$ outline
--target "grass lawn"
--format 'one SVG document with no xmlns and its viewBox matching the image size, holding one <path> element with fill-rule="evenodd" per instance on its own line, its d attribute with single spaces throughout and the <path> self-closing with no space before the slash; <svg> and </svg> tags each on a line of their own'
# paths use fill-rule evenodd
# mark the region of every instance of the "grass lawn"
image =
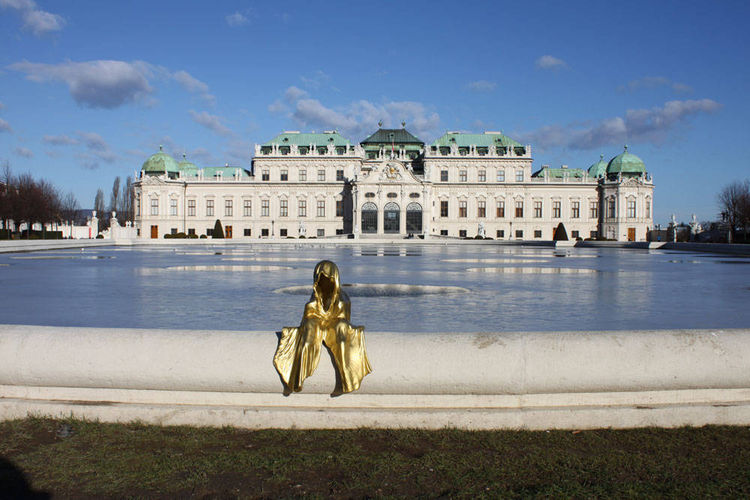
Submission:
<svg viewBox="0 0 750 500">
<path fill-rule="evenodd" d="M 253 431 L 224 428 L 161 427 L 136 424 L 125 425 L 31 418 L 0 423 L 0 498 L 27 487 L 34 493 L 50 493 L 54 498 L 121 497 L 178 498 L 289 497 L 487 497 L 713 497 L 750 498 L 750 427 L 705 427 L 701 428 L 567 431 L 354 430 L 340 431 L 267 430 Z"/>
</svg>

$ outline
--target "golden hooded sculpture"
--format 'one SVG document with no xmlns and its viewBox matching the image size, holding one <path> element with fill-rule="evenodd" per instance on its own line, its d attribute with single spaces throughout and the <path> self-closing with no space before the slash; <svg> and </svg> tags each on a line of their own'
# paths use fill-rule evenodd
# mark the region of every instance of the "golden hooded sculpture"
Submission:
<svg viewBox="0 0 750 500">
<path fill-rule="evenodd" d="M 333 393 L 347 393 L 358 389 L 362 380 L 371 370 L 365 347 L 363 326 L 354 327 L 350 324 L 351 306 L 348 296 L 341 288 L 338 268 L 335 263 L 325 260 L 317 264 L 314 271 L 313 293 L 310 300 L 305 306 L 302 320 L 299 327 L 284 327 L 274 359 L 274 365 L 289 390 L 297 392 L 301 390 L 305 379 L 317 369 L 323 342 L 330 351 L 341 383 Z"/>
</svg>

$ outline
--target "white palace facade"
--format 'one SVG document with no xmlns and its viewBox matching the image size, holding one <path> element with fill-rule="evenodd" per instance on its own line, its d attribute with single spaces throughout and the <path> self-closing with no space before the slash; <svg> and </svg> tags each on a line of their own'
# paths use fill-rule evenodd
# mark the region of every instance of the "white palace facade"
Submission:
<svg viewBox="0 0 750 500">
<path fill-rule="evenodd" d="M 653 223 L 653 183 L 642 160 L 626 150 L 608 161 L 602 157 L 587 169 L 545 166 L 533 172 L 531 149 L 496 131 L 479 134 L 448 132 L 429 146 L 404 129 L 380 129 L 359 144 L 353 144 L 335 131 L 316 133 L 284 132 L 265 144 L 256 145 L 250 168 L 228 166 L 199 168 L 184 158 L 180 163 L 161 150 L 146 160 L 134 185 L 136 224 L 140 238 L 161 238 L 166 234 L 184 233 L 190 237 L 210 236 L 218 219 L 227 239 L 312 237 L 395 238 L 411 236 L 425 238 L 469 238 L 482 237 L 503 240 L 552 240 L 556 228 L 562 223 L 570 239 L 600 238 L 623 241 L 645 241 Z"/>
</svg>

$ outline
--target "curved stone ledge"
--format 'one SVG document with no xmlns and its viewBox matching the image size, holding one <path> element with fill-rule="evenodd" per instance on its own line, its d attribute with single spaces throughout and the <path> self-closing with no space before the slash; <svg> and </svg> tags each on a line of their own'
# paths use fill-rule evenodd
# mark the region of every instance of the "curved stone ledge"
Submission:
<svg viewBox="0 0 750 500">
<path fill-rule="evenodd" d="M 306 381 L 302 392 L 283 397 L 281 383 L 271 362 L 278 341 L 275 332 L 106 329 L 0 325 L 0 418 L 15 418 L 30 414 L 69 415 L 113 421 L 139 419 L 147 422 L 205 425 L 236 425 L 246 427 L 372 427 L 559 428 L 624 427 L 659 425 L 750 424 L 750 330 L 666 330 L 659 331 L 439 334 L 366 332 L 367 348 L 373 370 L 356 393 L 331 398 L 335 377 L 330 359 L 324 355 L 315 374 Z"/>
</svg>

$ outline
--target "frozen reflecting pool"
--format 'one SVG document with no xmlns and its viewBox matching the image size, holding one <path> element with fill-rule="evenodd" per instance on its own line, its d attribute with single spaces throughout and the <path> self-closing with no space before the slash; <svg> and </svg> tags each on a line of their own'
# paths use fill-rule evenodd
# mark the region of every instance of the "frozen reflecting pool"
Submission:
<svg viewBox="0 0 750 500">
<path fill-rule="evenodd" d="M 0 255 L 0 276 L 3 323 L 73 326 L 248 330 L 274 330 L 298 324 L 310 289 L 314 264 L 323 259 L 336 261 L 352 303 L 352 323 L 365 325 L 369 331 L 535 331 L 750 327 L 750 264 L 750 258 L 654 250 L 574 248 L 561 258 L 553 248 L 504 246 L 445 245 L 304 246 L 270 245 L 108 248 Z"/>
</svg>

